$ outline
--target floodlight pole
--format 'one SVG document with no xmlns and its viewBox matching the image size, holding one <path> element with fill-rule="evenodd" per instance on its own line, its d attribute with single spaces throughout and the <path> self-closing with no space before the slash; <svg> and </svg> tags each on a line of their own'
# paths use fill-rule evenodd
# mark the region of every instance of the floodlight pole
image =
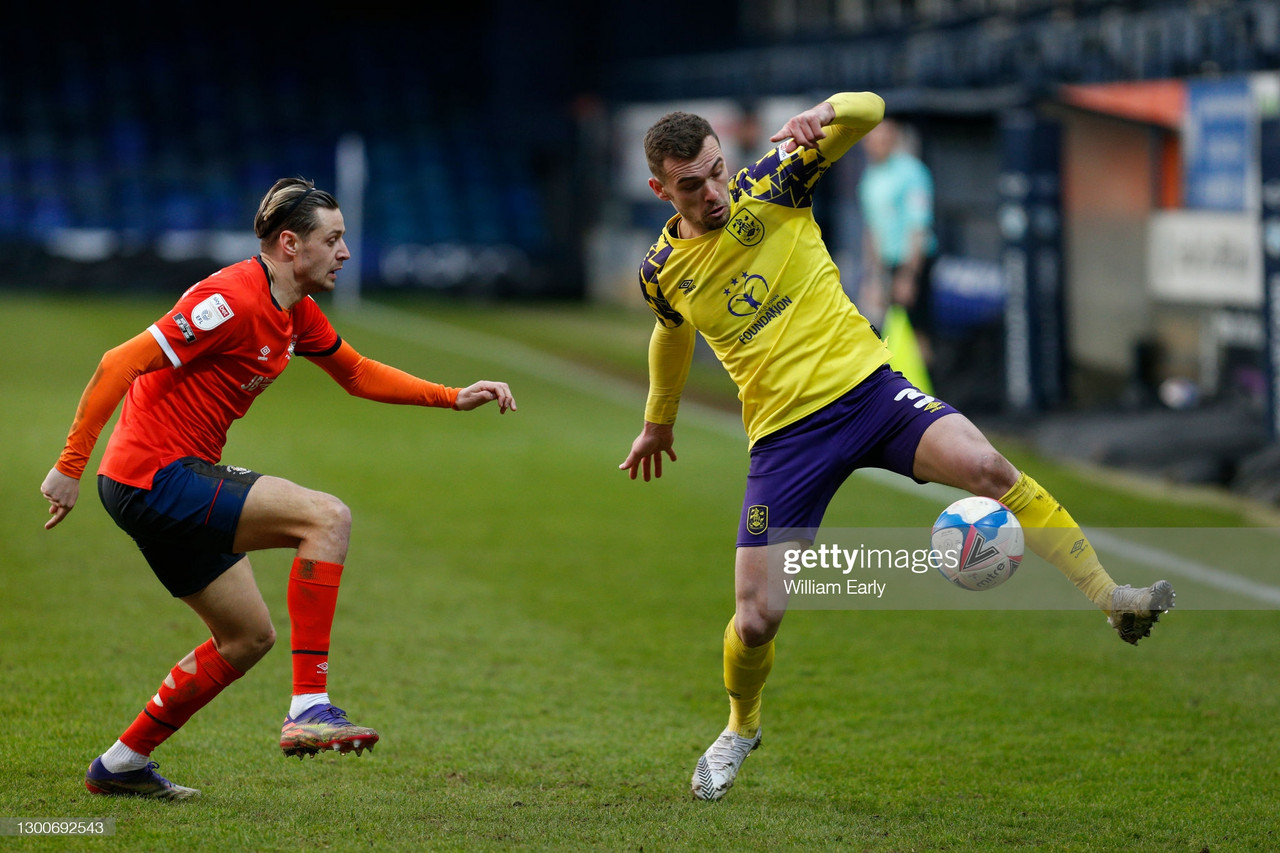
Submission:
<svg viewBox="0 0 1280 853">
<path fill-rule="evenodd" d="M 345 240 L 352 254 L 351 260 L 345 265 L 339 286 L 334 293 L 335 300 L 340 307 L 347 309 L 358 307 L 361 299 L 362 280 L 361 271 L 364 260 L 362 237 L 364 198 L 368 179 L 365 145 L 362 135 L 351 133 L 339 140 L 335 157 L 336 189 L 346 228 Z"/>
</svg>

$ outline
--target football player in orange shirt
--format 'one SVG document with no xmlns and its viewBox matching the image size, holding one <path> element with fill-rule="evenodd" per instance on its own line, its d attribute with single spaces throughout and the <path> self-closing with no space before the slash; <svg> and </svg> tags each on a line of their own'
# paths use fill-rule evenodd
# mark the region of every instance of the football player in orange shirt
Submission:
<svg viewBox="0 0 1280 853">
<path fill-rule="evenodd" d="M 262 254 L 223 269 L 188 289 L 169 312 L 143 332 L 105 354 L 80 401 L 63 452 L 41 486 L 51 514 L 46 529 L 60 524 L 78 501 L 80 479 L 101 430 L 123 398 L 124 404 L 99 468 L 98 491 L 109 514 L 134 539 L 158 578 L 205 622 L 213 636 L 175 664 L 149 702 L 113 746 L 92 762 L 84 781 L 91 793 L 184 799 L 200 793 L 159 776 L 150 754 L 203 706 L 260 660 L 275 643 L 275 631 L 245 552 L 273 548 L 296 549 L 287 589 L 293 658 L 293 697 L 282 729 L 281 746 L 286 755 L 312 755 L 321 750 L 362 751 L 379 741 L 376 730 L 352 724 L 328 699 L 327 681 L 330 632 L 350 534 L 350 511 L 337 497 L 243 468 L 219 464 L 229 427 L 298 355 L 318 364 L 351 394 L 381 402 L 470 410 L 494 401 L 502 414 L 517 407 L 507 383 L 484 380 L 460 389 L 438 385 L 364 357 L 338 335 L 311 295 L 335 289 L 339 270 L 350 257 L 342 214 L 334 197 L 300 178 L 278 180 L 262 199 L 254 223 Z"/>
</svg>

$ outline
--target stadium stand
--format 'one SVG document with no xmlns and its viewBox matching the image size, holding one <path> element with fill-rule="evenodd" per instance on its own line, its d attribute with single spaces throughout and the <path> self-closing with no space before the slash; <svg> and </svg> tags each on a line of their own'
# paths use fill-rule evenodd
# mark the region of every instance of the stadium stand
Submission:
<svg viewBox="0 0 1280 853">
<path fill-rule="evenodd" d="M 509 2 L 479 3 L 467 26 L 439 17 L 404 20 L 380 8 L 330 24 L 341 31 L 330 43 L 302 38 L 290 51 L 267 46 L 259 26 L 193 14 L 161 32 L 126 15 L 14 24 L 15 37 L 0 55 L 0 239 L 17 262 L 0 275 L 0 284 L 19 285 L 55 246 L 59 257 L 135 256 L 148 252 L 164 234 L 240 231 L 264 188 L 280 174 L 300 174 L 332 186 L 335 144 L 346 133 L 361 134 L 370 153 L 362 258 L 366 281 L 414 286 L 433 276 L 404 273 L 424 266 L 424 250 L 443 246 L 524 258 L 524 290 L 577 294 L 576 268 L 581 236 L 562 225 L 575 210 L 564 187 L 575 180 L 573 143 L 572 94 L 588 94 L 612 101 L 817 91 L 848 86 L 895 92 L 898 104 L 929 104 L 939 90 L 948 104 L 985 103 L 999 90 L 1006 100 L 1038 86 L 1272 68 L 1280 64 L 1280 8 L 1267 0 L 1198 3 L 1019 0 L 739 0 L 715 11 L 732 51 L 688 52 L 678 62 L 631 35 L 649 14 L 643 4 L 617 4 L 606 11 L 578 3 L 559 4 L 558 17 Z M 536 105 L 552 118 L 520 126 L 519 145 L 487 143 L 492 103 L 476 93 L 486 86 L 507 102 L 521 101 L 526 90 L 553 78 L 561 86 Z M 481 43 L 480 26 L 508 23 L 496 47 Z M 518 45 L 521 51 L 501 77 L 490 68 Z M 86 278 L 69 269 L 53 279 L 76 287 Z M 541 48 L 562 33 L 553 51 Z"/>
<path fill-rule="evenodd" d="M 381 257 L 397 246 L 453 244 L 475 250 L 497 246 L 537 259 L 551 254 L 541 203 L 546 178 L 530 166 L 544 142 L 534 136 L 523 146 L 494 150 L 480 112 L 488 106 L 462 83 L 475 69 L 441 67 L 413 30 L 376 17 L 344 29 L 340 47 L 322 61 L 297 62 L 264 48 L 260 33 L 250 26 L 210 25 L 193 38 L 158 38 L 127 23 L 74 27 L 60 39 L 16 39 L 0 58 L 0 243 L 36 254 L 50 247 L 82 260 L 148 252 L 168 234 L 244 232 L 263 190 L 281 175 L 302 175 L 332 188 L 337 141 L 349 133 L 364 137 L 369 153 L 369 196 L 364 200 L 365 276 L 377 283 Z M 466 32 L 449 33 L 460 52 L 468 52 Z M 4 283 L 21 284 L 13 269 Z"/>
</svg>

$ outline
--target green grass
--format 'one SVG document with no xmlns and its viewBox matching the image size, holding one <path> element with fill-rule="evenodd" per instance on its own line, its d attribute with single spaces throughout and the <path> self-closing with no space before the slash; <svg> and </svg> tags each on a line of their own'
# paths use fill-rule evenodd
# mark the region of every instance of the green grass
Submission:
<svg viewBox="0 0 1280 853">
<path fill-rule="evenodd" d="M 101 352 L 151 323 L 168 299 L 50 299 L 3 295 L 1 532 L 8 547 L 0 582 L 0 710 L 10 732 L 0 765 L 0 817 L 116 817 L 117 835 L 103 840 L 9 839 L 0 846 L 28 849 L 162 850 L 435 849 L 1273 850 L 1280 846 L 1272 816 L 1279 777 L 1276 611 L 1196 608 L 1202 585 L 1178 579 L 1180 605 L 1138 649 L 1123 645 L 1092 611 L 795 611 L 787 617 L 765 699 L 766 740 L 723 803 L 693 803 L 686 790 L 694 761 L 725 722 L 719 636 L 732 610 L 731 549 L 747 458 L 713 371 L 694 371 L 704 408 L 689 407 L 678 431 L 679 460 L 659 483 L 630 482 L 617 468 L 640 424 L 647 317 L 630 311 L 426 305 L 336 317 L 339 330 L 366 354 L 453 385 L 484 377 L 510 380 L 521 410 L 505 416 L 385 407 L 347 397 L 317 368 L 296 364 L 233 430 L 225 459 L 338 494 L 354 511 L 353 539 L 333 641 L 333 699 L 385 737 L 372 755 L 287 762 L 274 742 L 290 686 L 285 642 L 156 752 L 164 773 L 204 791 L 200 801 L 176 804 L 93 798 L 80 785 L 84 767 L 127 726 L 172 664 L 208 635 L 193 615 L 168 596 L 89 490 L 64 526 L 47 533 L 38 485 L 58 452 L 76 401 Z M 1120 487 L 1017 447 L 1006 449 L 1062 499 L 1085 526 L 1230 526 L 1254 523 L 1249 509 Z M 937 496 L 855 477 L 833 503 L 828 521 L 839 526 L 926 525 L 939 508 Z M 288 552 L 263 552 L 252 563 L 280 633 L 288 637 L 284 599 Z"/>
</svg>

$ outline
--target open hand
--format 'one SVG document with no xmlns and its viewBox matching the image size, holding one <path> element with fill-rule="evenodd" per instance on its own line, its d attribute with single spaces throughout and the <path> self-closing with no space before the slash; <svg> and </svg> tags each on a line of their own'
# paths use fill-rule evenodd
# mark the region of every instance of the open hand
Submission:
<svg viewBox="0 0 1280 853">
<path fill-rule="evenodd" d="M 638 473 L 642 473 L 644 481 L 648 482 L 652 477 L 658 478 L 662 477 L 663 453 L 667 455 L 671 461 L 676 461 L 677 457 L 672 448 L 673 442 L 673 429 L 671 425 L 663 425 L 646 422 L 643 431 L 634 441 L 629 454 L 625 461 L 619 466 L 619 470 L 629 470 L 631 480 L 636 479 Z"/>
</svg>

